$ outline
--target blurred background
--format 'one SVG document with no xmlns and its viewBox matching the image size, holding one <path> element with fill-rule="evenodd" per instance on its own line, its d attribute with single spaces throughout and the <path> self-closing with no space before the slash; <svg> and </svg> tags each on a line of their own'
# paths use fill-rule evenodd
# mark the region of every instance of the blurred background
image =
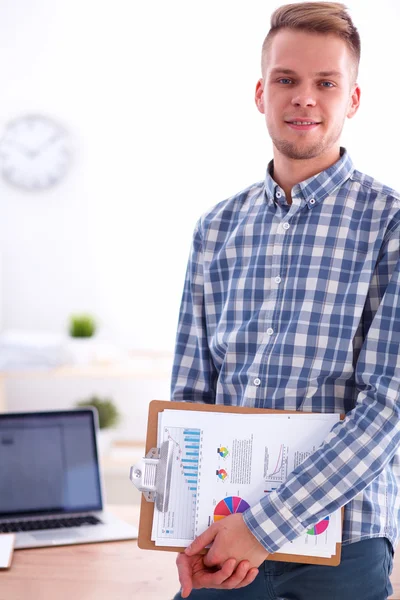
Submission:
<svg viewBox="0 0 400 600">
<path fill-rule="evenodd" d="M 169 399 L 169 386 L 176 325 L 192 233 L 198 218 L 208 208 L 262 178 L 273 151 L 263 119 L 254 106 L 254 87 L 260 75 L 260 52 L 272 12 L 282 2 L 218 0 L 189 1 L 83 0 L 0 0 L 0 139 L 0 409 L 11 411 L 70 408 L 80 402 L 101 402 L 118 413 L 118 420 L 105 421 L 108 438 L 101 449 L 106 481 L 106 500 L 119 504 L 138 500 L 128 479 L 130 465 L 143 452 L 148 404 L 151 399 Z M 400 190 L 398 101 L 400 89 L 397 65 L 400 4 L 395 0 L 348 0 L 346 4 L 361 35 L 362 52 L 359 82 L 362 91 L 360 111 L 346 124 L 341 144 L 348 148 L 357 168 Z"/>
</svg>

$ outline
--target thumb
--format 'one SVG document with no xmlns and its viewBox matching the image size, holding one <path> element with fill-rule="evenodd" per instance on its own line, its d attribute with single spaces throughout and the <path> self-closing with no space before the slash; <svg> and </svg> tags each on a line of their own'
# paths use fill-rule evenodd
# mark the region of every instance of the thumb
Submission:
<svg viewBox="0 0 400 600">
<path fill-rule="evenodd" d="M 208 528 L 199 536 L 185 549 L 185 555 L 189 556 L 200 553 L 207 545 L 211 544 L 215 537 L 217 533 L 216 529 L 212 525 Z"/>
</svg>

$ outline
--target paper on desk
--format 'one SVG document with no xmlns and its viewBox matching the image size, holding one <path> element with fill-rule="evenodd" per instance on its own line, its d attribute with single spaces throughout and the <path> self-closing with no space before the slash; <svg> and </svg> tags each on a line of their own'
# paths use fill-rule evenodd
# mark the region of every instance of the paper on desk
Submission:
<svg viewBox="0 0 400 600">
<path fill-rule="evenodd" d="M 159 442 L 170 438 L 174 443 L 174 462 L 170 492 L 169 511 L 164 514 L 155 510 L 153 524 L 153 537 L 157 545 L 185 546 L 215 521 L 234 512 L 243 512 L 285 481 L 292 470 L 313 452 L 324 440 L 334 425 L 341 418 L 336 414 L 244 414 L 213 413 L 166 410 L 159 414 Z M 323 520 L 307 533 L 281 548 L 279 552 L 311 556 L 329 557 L 336 553 L 336 543 L 341 540 L 341 512 L 337 511 Z"/>
<path fill-rule="evenodd" d="M 11 533 L 5 534 L 0 534 L 0 569 L 5 569 L 10 567 L 13 553 L 15 539 L 15 535 Z"/>
</svg>

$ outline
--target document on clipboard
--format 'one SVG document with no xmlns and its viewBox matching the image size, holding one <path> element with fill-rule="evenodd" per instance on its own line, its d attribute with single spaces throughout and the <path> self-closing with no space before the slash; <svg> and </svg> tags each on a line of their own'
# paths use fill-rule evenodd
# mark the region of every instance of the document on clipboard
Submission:
<svg viewBox="0 0 400 600">
<path fill-rule="evenodd" d="M 0 536 L 0 569 L 8 569 L 11 565 L 14 547 L 15 539 L 15 535 L 12 533 L 2 533 Z"/>
<path fill-rule="evenodd" d="M 139 546 L 176 550 L 185 547 L 213 523 L 237 512 L 243 512 L 284 483 L 292 471 L 323 443 L 333 426 L 340 421 L 340 415 L 247 409 L 228 407 L 196 405 L 190 403 L 154 402 L 158 404 L 155 417 L 156 427 L 156 449 L 163 449 L 158 477 L 158 501 L 153 506 L 150 528 L 148 522 L 146 534 L 148 544 L 141 545 L 141 532 L 139 528 Z M 274 560 L 288 560 L 321 564 L 339 564 L 342 523 L 342 509 L 326 516 L 306 533 L 284 546 L 270 557 Z M 153 471 L 157 464 L 154 458 Z M 142 508 L 147 508 L 145 500 Z"/>
</svg>

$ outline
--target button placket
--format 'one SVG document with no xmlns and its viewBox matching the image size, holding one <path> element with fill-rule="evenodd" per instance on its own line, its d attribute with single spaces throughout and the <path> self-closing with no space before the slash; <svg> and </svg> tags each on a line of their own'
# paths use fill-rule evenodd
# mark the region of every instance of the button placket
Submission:
<svg viewBox="0 0 400 600">
<path fill-rule="evenodd" d="M 272 327 L 268 327 L 265 331 L 263 342 L 259 347 L 253 363 L 253 373 L 249 378 L 249 383 L 253 388 L 254 397 L 249 390 L 250 398 L 257 399 L 262 391 L 262 382 L 265 376 L 265 361 L 269 353 L 273 340 L 272 336 L 275 331 Z M 275 222 L 271 227 L 272 233 L 271 239 L 273 248 L 271 266 L 272 275 L 271 279 L 277 283 L 281 283 L 281 277 L 275 274 L 280 272 L 282 268 L 282 245 L 285 235 L 285 231 L 290 225 L 286 223 L 286 227 L 284 229 L 281 219 L 276 212 L 273 219 Z M 278 293 L 278 286 L 271 285 L 269 297 L 265 299 L 265 305 L 264 324 L 271 324 L 276 310 L 276 305 Z M 260 376 L 255 376 L 254 372 L 258 371 Z"/>
</svg>

